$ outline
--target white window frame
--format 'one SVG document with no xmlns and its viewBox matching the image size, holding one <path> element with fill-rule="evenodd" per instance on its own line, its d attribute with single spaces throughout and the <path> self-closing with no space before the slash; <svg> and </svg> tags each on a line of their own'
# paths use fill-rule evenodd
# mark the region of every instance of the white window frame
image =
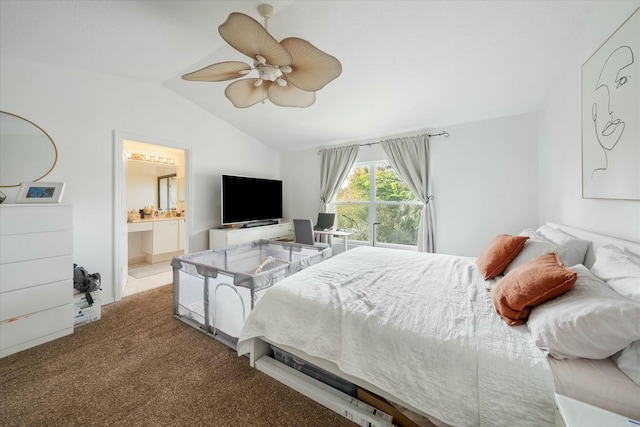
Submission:
<svg viewBox="0 0 640 427">
<path fill-rule="evenodd" d="M 391 205 L 395 206 L 404 205 L 413 205 L 422 206 L 422 202 L 418 201 L 376 201 L 376 172 L 378 166 L 389 166 L 388 160 L 378 160 L 376 161 L 359 162 L 354 164 L 350 171 L 357 168 L 365 167 L 369 167 L 370 187 L 369 201 L 339 202 L 336 195 L 330 204 L 332 211 L 337 212 L 338 206 L 369 206 L 368 241 L 354 240 L 350 241 L 356 246 L 371 245 L 374 240 L 374 224 L 377 219 L 376 206 L 381 205 Z M 393 248 L 412 250 L 417 250 L 417 245 L 411 245 L 376 242 L 374 246 Z"/>
</svg>

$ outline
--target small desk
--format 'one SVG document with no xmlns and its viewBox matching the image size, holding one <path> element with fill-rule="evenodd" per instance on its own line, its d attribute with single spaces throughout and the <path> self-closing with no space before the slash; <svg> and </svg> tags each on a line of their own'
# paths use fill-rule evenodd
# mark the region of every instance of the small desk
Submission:
<svg viewBox="0 0 640 427">
<path fill-rule="evenodd" d="M 330 230 L 326 231 L 322 230 L 314 230 L 314 234 L 322 236 L 329 236 L 329 235 L 343 238 L 343 248 L 346 253 L 348 246 L 348 236 L 355 234 L 353 231 L 345 230 Z"/>
</svg>

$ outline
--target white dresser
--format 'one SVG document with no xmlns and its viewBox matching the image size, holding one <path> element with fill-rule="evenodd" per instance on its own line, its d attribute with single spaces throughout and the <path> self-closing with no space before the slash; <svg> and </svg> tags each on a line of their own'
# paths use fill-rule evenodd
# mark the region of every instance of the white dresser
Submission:
<svg viewBox="0 0 640 427">
<path fill-rule="evenodd" d="M 73 230 L 72 205 L 56 204 L 1 204 L 0 209 L 0 358 L 63 336 L 73 333 Z"/>
<path fill-rule="evenodd" d="M 279 224 L 246 228 L 209 229 L 209 249 L 215 249 L 237 244 L 261 239 L 272 240 L 289 237 L 293 237 L 293 223 L 279 223 Z"/>
</svg>

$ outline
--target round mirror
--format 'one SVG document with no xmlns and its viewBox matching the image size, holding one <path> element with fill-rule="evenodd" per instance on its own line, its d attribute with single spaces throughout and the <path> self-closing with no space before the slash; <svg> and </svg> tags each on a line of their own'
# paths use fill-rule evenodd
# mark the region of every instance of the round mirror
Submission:
<svg viewBox="0 0 640 427">
<path fill-rule="evenodd" d="M 40 180 L 50 173 L 57 161 L 57 150 L 55 144 L 48 134 L 35 124 L 23 118 L 10 113 L 0 112 L 0 187 L 13 187 L 18 186 L 23 182 L 32 182 Z"/>
</svg>

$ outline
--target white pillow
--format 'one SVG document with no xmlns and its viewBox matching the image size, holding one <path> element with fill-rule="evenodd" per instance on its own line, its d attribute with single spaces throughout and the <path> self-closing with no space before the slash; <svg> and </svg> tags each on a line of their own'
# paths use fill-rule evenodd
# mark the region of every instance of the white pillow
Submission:
<svg viewBox="0 0 640 427">
<path fill-rule="evenodd" d="M 635 341 L 628 346 L 619 353 L 615 354 L 612 359 L 621 371 L 640 386 L 640 341 Z"/>
<path fill-rule="evenodd" d="M 604 359 L 627 347 L 631 342 L 640 340 L 640 304 L 617 293 L 581 264 L 570 268 L 578 273 L 578 278 L 573 288 L 564 294 L 532 308 L 527 325 L 537 346 L 545 353 L 558 359 L 575 358 Z"/>
<path fill-rule="evenodd" d="M 640 258 L 621 249 L 613 245 L 607 245 L 598 249 L 596 253 L 596 258 L 591 270 L 598 277 L 607 282 L 608 285 L 621 295 L 633 299 L 640 304 Z"/>
<path fill-rule="evenodd" d="M 544 240 L 539 240 L 535 234 L 534 237 L 530 237 L 525 243 L 524 247 L 503 272 L 502 274 L 505 275 L 530 260 L 546 254 L 548 253 L 555 252 L 564 265 L 569 267 L 575 264 L 568 264 L 567 255 L 568 250 L 565 248 Z"/>
<path fill-rule="evenodd" d="M 519 234 L 520 236 L 535 237 L 535 230 L 530 228 L 526 228 L 528 229 L 523 229 Z"/>
<path fill-rule="evenodd" d="M 567 260 L 567 266 L 571 266 L 584 263 L 585 256 L 591 241 L 577 238 L 563 231 L 551 227 L 545 224 L 541 226 L 536 230 L 536 234 L 550 242 L 566 248 L 569 252 L 565 256 Z"/>
</svg>

